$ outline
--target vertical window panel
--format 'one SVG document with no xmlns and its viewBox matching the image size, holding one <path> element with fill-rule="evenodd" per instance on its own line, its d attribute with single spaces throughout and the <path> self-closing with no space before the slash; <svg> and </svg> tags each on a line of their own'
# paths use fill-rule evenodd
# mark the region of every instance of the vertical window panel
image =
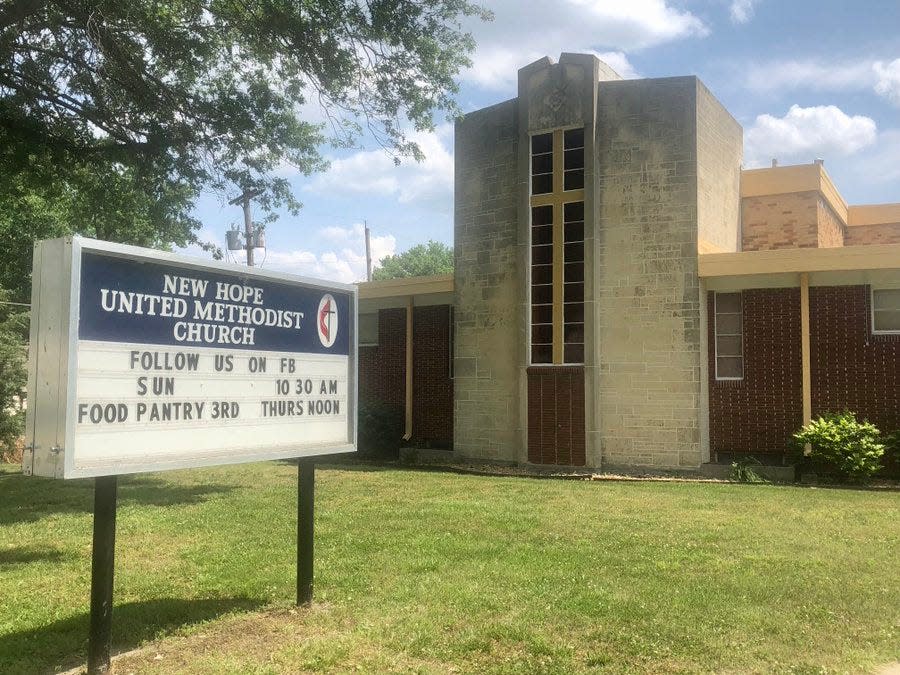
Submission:
<svg viewBox="0 0 900 675">
<path fill-rule="evenodd" d="M 744 376 L 743 341 L 743 310 L 741 293 L 716 293 L 714 297 L 715 306 L 714 321 L 714 342 L 716 371 L 715 375 L 717 380 L 742 380 Z"/>
</svg>

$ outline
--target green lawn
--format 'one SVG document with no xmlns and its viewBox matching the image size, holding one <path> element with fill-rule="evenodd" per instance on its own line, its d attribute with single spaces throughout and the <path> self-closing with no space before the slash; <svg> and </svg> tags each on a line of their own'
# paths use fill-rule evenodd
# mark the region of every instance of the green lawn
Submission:
<svg viewBox="0 0 900 675">
<path fill-rule="evenodd" d="M 900 494 L 892 492 L 673 482 L 592 482 L 468 476 L 414 471 L 337 467 L 317 471 L 316 605 L 294 612 L 296 467 L 268 463 L 120 479 L 114 624 L 115 651 L 150 645 L 116 665 L 117 672 L 531 672 L 866 672 L 900 658 Z M 43 672 L 77 665 L 85 659 L 90 565 L 92 483 L 55 481 L 0 474 L 0 673 Z"/>
</svg>

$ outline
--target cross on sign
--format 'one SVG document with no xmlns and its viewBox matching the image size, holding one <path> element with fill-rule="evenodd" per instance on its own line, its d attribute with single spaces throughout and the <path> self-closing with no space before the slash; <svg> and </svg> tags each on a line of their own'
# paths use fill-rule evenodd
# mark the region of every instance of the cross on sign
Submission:
<svg viewBox="0 0 900 675">
<path fill-rule="evenodd" d="M 328 298 L 319 313 L 320 329 L 322 334 L 326 340 L 330 340 L 331 334 L 331 317 L 336 313 L 332 308 L 332 304 L 330 299 Z"/>
</svg>

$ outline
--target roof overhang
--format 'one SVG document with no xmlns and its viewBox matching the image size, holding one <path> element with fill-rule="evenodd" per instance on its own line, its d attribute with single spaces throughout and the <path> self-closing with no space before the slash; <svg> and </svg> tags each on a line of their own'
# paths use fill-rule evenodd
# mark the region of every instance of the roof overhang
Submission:
<svg viewBox="0 0 900 675">
<path fill-rule="evenodd" d="M 883 270 L 900 269 L 900 244 L 886 244 L 829 248 L 803 248 L 704 254 L 699 256 L 699 277 L 704 278 L 744 275 L 790 273 Z"/>
<path fill-rule="evenodd" d="M 699 255 L 699 274 L 707 290 L 725 291 L 756 288 L 781 288 L 799 286 L 801 275 L 806 274 L 810 286 L 853 285 L 861 284 L 900 287 L 900 244 L 829 248 L 787 249 Z"/>
<path fill-rule="evenodd" d="M 402 278 L 358 283 L 360 311 L 370 311 L 395 307 L 406 307 L 411 297 L 416 306 L 453 304 L 454 280 L 453 274 Z"/>
</svg>

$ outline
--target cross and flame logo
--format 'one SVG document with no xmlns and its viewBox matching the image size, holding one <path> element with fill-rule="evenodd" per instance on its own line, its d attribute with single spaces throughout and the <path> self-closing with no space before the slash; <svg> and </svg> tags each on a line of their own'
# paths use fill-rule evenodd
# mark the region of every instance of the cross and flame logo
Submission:
<svg viewBox="0 0 900 675">
<path fill-rule="evenodd" d="M 317 316 L 317 328 L 319 339 L 324 347 L 329 348 L 334 344 L 338 330 L 338 318 L 335 300 L 331 294 L 325 294 L 320 301 Z"/>
</svg>

